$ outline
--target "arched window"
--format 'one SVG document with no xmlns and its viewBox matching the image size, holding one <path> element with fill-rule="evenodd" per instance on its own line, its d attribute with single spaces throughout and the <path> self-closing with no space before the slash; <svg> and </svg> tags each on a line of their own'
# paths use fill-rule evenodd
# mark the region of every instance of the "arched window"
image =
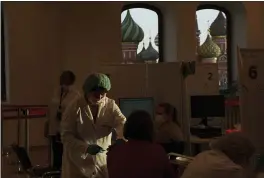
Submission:
<svg viewBox="0 0 264 178">
<path fill-rule="evenodd" d="M 1 102 L 6 101 L 7 97 L 6 99 L 6 67 L 5 44 L 5 36 L 4 29 L 5 31 L 4 24 L 4 19 L 3 6 L 1 3 Z"/>
<path fill-rule="evenodd" d="M 213 60 L 215 59 L 218 64 L 219 76 L 219 84 L 220 90 L 226 90 L 232 83 L 232 64 L 231 57 L 232 53 L 231 36 L 230 13 L 226 9 L 216 5 L 209 5 L 205 4 L 201 5 L 197 8 L 196 14 L 197 22 L 197 31 L 196 35 L 197 39 L 198 57 L 202 60 L 209 57 Z"/>
<path fill-rule="evenodd" d="M 152 62 L 154 63 L 163 61 L 162 28 L 162 17 L 161 13 L 159 9 L 151 5 L 138 3 L 139 4 L 133 4 L 125 5 L 122 10 L 121 17 L 122 46 L 123 60 L 125 63 Z"/>
</svg>

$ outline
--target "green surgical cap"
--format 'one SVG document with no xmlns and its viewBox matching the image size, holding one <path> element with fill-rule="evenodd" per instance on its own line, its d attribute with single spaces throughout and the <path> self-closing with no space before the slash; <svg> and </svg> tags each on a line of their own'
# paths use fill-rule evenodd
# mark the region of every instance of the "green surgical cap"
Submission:
<svg viewBox="0 0 264 178">
<path fill-rule="evenodd" d="M 111 88 L 111 83 L 109 77 L 107 75 L 100 73 L 94 73 L 96 74 L 92 74 L 87 77 L 83 85 L 83 90 L 85 94 L 86 94 L 92 91 L 93 89 L 98 88 L 102 88 L 107 90 L 108 92 Z"/>
</svg>

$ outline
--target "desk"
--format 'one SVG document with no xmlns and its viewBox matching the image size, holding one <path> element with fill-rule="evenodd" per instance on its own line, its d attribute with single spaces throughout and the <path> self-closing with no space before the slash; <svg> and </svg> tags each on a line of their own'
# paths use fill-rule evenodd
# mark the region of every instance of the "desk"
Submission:
<svg viewBox="0 0 264 178">
<path fill-rule="evenodd" d="M 185 167 L 195 158 L 187 156 L 175 153 L 170 153 L 168 154 L 170 162 L 173 164 L 174 164 L 181 166 L 185 166 Z M 173 159 L 171 158 L 172 156 L 173 158 Z"/>
<path fill-rule="evenodd" d="M 191 135 L 190 140 L 191 144 L 192 143 L 198 144 L 209 143 L 214 140 L 220 137 L 208 138 L 200 138 L 196 136 Z"/>
<path fill-rule="evenodd" d="M 181 176 L 183 173 L 188 164 L 193 160 L 193 157 L 191 157 L 175 153 L 170 153 L 168 154 L 170 162 L 177 171 L 176 171 L 178 175 L 178 177 L 182 177 Z"/>
</svg>

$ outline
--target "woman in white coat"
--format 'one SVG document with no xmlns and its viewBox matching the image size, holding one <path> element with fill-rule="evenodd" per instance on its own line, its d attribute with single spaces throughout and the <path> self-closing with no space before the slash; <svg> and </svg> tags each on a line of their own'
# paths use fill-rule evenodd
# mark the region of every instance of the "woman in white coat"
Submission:
<svg viewBox="0 0 264 178">
<path fill-rule="evenodd" d="M 60 127 L 61 117 L 63 113 L 64 113 L 67 106 L 71 101 L 81 96 L 80 92 L 74 87 L 75 77 L 74 73 L 71 71 L 63 71 L 60 77 L 60 87 L 55 89 L 55 91 L 52 99 L 49 106 L 49 113 L 50 115 L 48 123 L 48 134 L 51 141 L 52 153 L 52 166 L 56 169 L 61 169 L 62 162 L 63 146 L 61 142 L 60 135 Z"/>
<path fill-rule="evenodd" d="M 232 133 L 218 139 L 211 144 L 212 150 L 207 151 L 203 152 L 196 156 L 194 160 L 190 163 L 184 172 L 183 176 L 180 178 L 252 178 L 252 176 L 249 167 L 250 159 L 253 155 L 254 151 L 254 147 L 250 140 L 249 140 L 240 133 Z"/>
<path fill-rule="evenodd" d="M 62 168 L 62 178 L 108 178 L 106 162 L 106 151 L 111 143 L 111 134 L 113 127 L 116 131 L 118 139 L 123 139 L 123 126 L 126 120 L 124 116 L 121 112 L 115 101 L 105 96 L 111 87 L 110 79 L 105 74 L 97 73 L 89 76 L 85 81 L 83 86 L 84 96 L 78 98 L 70 104 L 62 118 L 61 127 L 61 133 L 64 150 Z"/>
</svg>

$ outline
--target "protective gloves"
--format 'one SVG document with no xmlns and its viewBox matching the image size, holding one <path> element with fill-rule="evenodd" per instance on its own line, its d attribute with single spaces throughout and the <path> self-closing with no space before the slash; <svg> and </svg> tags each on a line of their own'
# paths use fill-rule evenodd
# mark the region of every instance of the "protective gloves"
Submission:
<svg viewBox="0 0 264 178">
<path fill-rule="evenodd" d="M 90 145 L 89 145 L 87 149 L 87 153 L 89 153 L 91 155 L 95 155 L 99 153 L 103 153 L 101 152 L 106 151 L 104 149 L 96 144 L 92 144 Z"/>
<path fill-rule="evenodd" d="M 127 142 L 123 139 L 117 139 L 114 145 L 120 145 L 125 143 Z"/>
</svg>

